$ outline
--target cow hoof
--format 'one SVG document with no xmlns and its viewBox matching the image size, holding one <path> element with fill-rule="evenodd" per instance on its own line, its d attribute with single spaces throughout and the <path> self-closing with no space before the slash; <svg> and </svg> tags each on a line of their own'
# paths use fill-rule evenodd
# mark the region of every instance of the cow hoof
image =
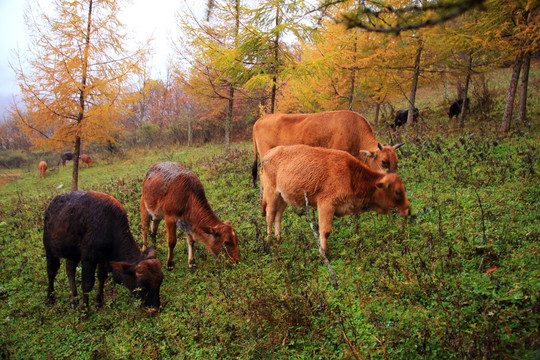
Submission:
<svg viewBox="0 0 540 360">
<path fill-rule="evenodd" d="M 174 270 L 174 265 L 168 265 L 167 268 L 168 271 L 170 271 Z"/>
<path fill-rule="evenodd" d="M 70 306 L 72 309 L 76 309 L 78 304 L 77 301 L 70 301 Z"/>
<path fill-rule="evenodd" d="M 195 263 L 191 263 L 188 265 L 188 269 L 191 270 L 195 270 L 197 267 Z"/>
</svg>

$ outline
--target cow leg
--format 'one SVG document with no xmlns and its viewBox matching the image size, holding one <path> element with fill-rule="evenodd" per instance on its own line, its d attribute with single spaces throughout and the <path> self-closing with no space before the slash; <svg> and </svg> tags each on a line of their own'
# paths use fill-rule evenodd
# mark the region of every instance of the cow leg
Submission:
<svg viewBox="0 0 540 360">
<path fill-rule="evenodd" d="M 55 302 L 54 285 L 55 278 L 57 274 L 58 270 L 60 266 L 60 258 L 52 256 L 47 256 L 47 267 L 48 283 L 47 302 L 50 306 Z"/>
<path fill-rule="evenodd" d="M 319 232 L 320 250 L 322 250 L 325 254 L 327 250 L 327 239 L 330 234 L 332 226 L 332 222 L 335 211 L 335 208 L 330 205 L 323 205 L 318 207 L 319 227 Z"/>
<path fill-rule="evenodd" d="M 102 307 L 104 302 L 104 285 L 108 274 L 106 264 L 102 263 L 99 263 L 97 268 L 98 272 L 98 288 L 95 297 L 95 305 L 98 309 Z"/>
<path fill-rule="evenodd" d="M 188 268 L 195 268 L 196 266 L 196 264 L 194 260 L 194 244 L 195 242 L 192 235 L 190 234 L 187 235 L 188 253 Z"/>
<path fill-rule="evenodd" d="M 156 237 L 158 229 L 159 224 L 161 220 L 162 219 L 157 218 L 153 218 L 151 222 L 151 229 L 150 236 L 152 240 L 153 245 L 156 246 Z"/>
<path fill-rule="evenodd" d="M 141 199 L 140 207 L 141 215 L 141 227 L 143 242 L 142 251 L 144 252 L 147 248 L 147 237 L 149 225 L 151 218 L 149 213 L 148 212 L 144 203 L 144 199 L 142 197 Z"/>
<path fill-rule="evenodd" d="M 176 237 L 176 223 L 174 218 L 165 218 L 165 222 L 167 233 L 168 247 L 167 268 L 169 271 L 174 269 L 173 252 L 177 242 Z"/>
<path fill-rule="evenodd" d="M 66 259 L 66 271 L 69 283 L 70 290 L 69 295 L 70 305 L 72 309 L 76 308 L 77 304 L 77 287 L 75 279 L 76 272 L 76 268 L 78 263 L 78 261 L 74 261 L 72 260 Z"/>
<path fill-rule="evenodd" d="M 280 196 L 276 199 L 275 206 L 274 231 L 274 234 L 276 238 L 276 240 L 280 241 L 281 239 L 281 226 L 282 216 L 286 207 L 287 207 L 287 203 L 285 202 L 281 196 Z"/>
<path fill-rule="evenodd" d="M 82 282 L 83 300 L 81 306 L 82 309 L 88 309 L 89 297 L 89 293 L 92 289 L 94 285 L 95 279 L 95 274 L 97 263 L 94 261 L 82 260 Z"/>
</svg>

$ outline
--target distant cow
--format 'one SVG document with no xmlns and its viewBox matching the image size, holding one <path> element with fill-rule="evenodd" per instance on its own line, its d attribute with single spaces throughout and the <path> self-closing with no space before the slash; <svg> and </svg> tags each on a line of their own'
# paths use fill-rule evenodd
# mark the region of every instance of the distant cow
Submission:
<svg viewBox="0 0 540 360">
<path fill-rule="evenodd" d="M 402 216 L 410 215 L 409 204 L 402 181 L 395 173 L 386 173 L 373 171 L 347 152 L 301 145 L 279 146 L 268 151 L 262 160 L 261 171 L 261 185 L 263 189 L 262 215 L 266 216 L 267 232 L 270 236 L 273 223 L 275 237 L 280 240 L 282 215 L 287 205 L 306 206 L 305 191 L 309 205 L 318 207 L 320 244 L 323 251 L 327 251 L 327 240 L 331 230 L 334 215 L 341 216 L 373 210 L 382 214 L 388 213 L 396 207 Z"/>
<path fill-rule="evenodd" d="M 402 126 L 407 122 L 408 118 L 408 110 L 398 110 L 395 117 L 394 121 L 395 122 L 389 126 L 394 130 Z M 414 108 L 413 119 L 414 122 L 417 122 L 419 116 L 419 112 L 417 108 Z"/>
<path fill-rule="evenodd" d="M 211 208 L 206 198 L 203 185 L 194 173 L 183 169 L 179 164 L 172 162 L 154 163 L 149 169 L 145 177 L 142 187 L 141 207 L 143 250 L 147 245 L 147 234 L 150 221 L 152 221 L 151 236 L 154 240 L 160 220 L 164 219 L 167 231 L 168 249 L 167 267 L 170 271 L 174 268 L 173 251 L 176 244 L 176 227 L 180 228 L 187 234 L 188 252 L 188 264 L 190 268 L 195 266 L 193 251 L 194 240 L 200 242 L 216 257 L 223 251 L 227 256 L 230 262 L 239 262 L 238 239 L 237 235 L 229 221 L 223 222 L 218 218 Z"/>
<path fill-rule="evenodd" d="M 98 288 L 95 298 L 96 307 L 102 307 L 104 285 L 108 272 L 112 271 L 116 281 L 120 282 L 142 300 L 143 305 L 153 311 L 159 309 L 160 305 L 159 289 L 163 279 L 160 260 L 155 259 L 155 252 L 152 248 L 146 254 L 142 254 L 130 231 L 126 211 L 116 199 L 107 194 L 90 191 L 77 191 L 56 196 L 45 211 L 43 239 L 47 261 L 48 285 L 47 299 L 50 304 L 54 303 L 54 281 L 62 258 L 66 258 L 66 270 L 70 286 L 70 303 L 72 307 L 76 306 L 77 289 L 75 279 L 77 264 L 82 262 L 82 274 L 83 308 L 88 307 L 88 293 L 93 289 L 96 267 L 98 272 Z"/>
<path fill-rule="evenodd" d="M 48 167 L 46 162 L 44 161 L 40 161 L 38 165 L 38 168 L 40 172 L 40 176 L 43 178 L 45 178 L 46 171 Z"/>
<path fill-rule="evenodd" d="M 253 127 L 254 160 L 252 170 L 253 186 L 256 186 L 257 172 L 257 155 L 262 158 L 268 150 L 280 145 L 287 145 L 302 144 L 341 150 L 348 152 L 374 170 L 381 171 L 386 168 L 393 172 L 397 170 L 397 158 L 395 150 L 404 144 L 382 146 L 375 138 L 370 124 L 364 117 L 353 111 L 332 111 L 312 114 L 274 114 L 266 115 L 257 120 Z"/>
<path fill-rule="evenodd" d="M 90 156 L 86 154 L 81 154 L 79 158 L 80 158 L 81 162 L 87 166 L 85 167 L 92 166 L 93 166 L 94 163 Z"/>
<path fill-rule="evenodd" d="M 65 166 L 66 161 L 70 161 L 73 160 L 74 156 L 73 152 L 69 151 L 63 151 L 60 156 L 62 165 Z"/>
<path fill-rule="evenodd" d="M 455 116 L 457 119 L 457 116 L 461 114 L 461 112 L 463 104 L 463 99 L 461 98 L 459 99 L 454 101 L 451 105 L 448 112 L 449 118 L 450 121 Z M 465 103 L 465 107 L 468 108 L 469 104 L 469 99 L 467 98 Z"/>
</svg>

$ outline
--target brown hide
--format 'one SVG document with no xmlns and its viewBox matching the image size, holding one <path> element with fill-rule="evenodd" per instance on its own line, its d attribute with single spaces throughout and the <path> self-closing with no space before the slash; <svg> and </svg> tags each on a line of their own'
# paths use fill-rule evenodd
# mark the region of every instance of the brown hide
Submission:
<svg viewBox="0 0 540 360">
<path fill-rule="evenodd" d="M 85 167 L 92 166 L 93 166 L 94 163 L 90 156 L 85 154 L 81 154 L 79 158 L 80 158 L 81 162 L 87 166 Z"/>
<path fill-rule="evenodd" d="M 38 168 L 40 172 L 40 176 L 43 178 L 45 178 L 47 167 L 48 169 L 47 163 L 44 161 L 40 161 L 38 165 Z"/>
<path fill-rule="evenodd" d="M 155 239 L 156 232 L 160 221 L 164 218 L 166 227 L 169 251 L 167 261 L 167 266 L 170 271 L 174 267 L 173 258 L 173 251 L 176 244 L 176 227 L 180 227 L 187 235 L 188 251 L 188 267 L 195 266 L 193 255 L 193 241 L 201 242 L 214 256 L 218 256 L 222 251 L 226 253 L 230 262 L 239 262 L 238 240 L 237 236 L 229 221 L 223 222 L 216 216 L 207 201 L 202 183 L 193 172 L 183 169 L 178 163 L 170 162 L 152 164 L 146 175 L 143 184 L 141 202 L 141 209 L 143 244 L 143 250 L 147 245 L 147 238 L 148 228 L 152 220 L 151 236 Z"/>
<path fill-rule="evenodd" d="M 268 151 L 262 160 L 261 177 L 261 185 L 263 189 L 262 213 L 266 218 L 268 235 L 270 235 L 272 224 L 274 224 L 274 234 L 279 240 L 281 231 L 281 217 L 287 205 L 305 206 L 305 191 L 310 205 L 318 207 L 321 248 L 326 251 L 327 239 L 331 230 L 333 215 L 340 216 L 372 210 L 382 214 L 388 213 L 393 209 L 397 209 L 401 215 L 409 215 L 409 203 L 401 179 L 394 173 L 384 173 L 372 171 L 349 153 L 342 151 L 302 145 L 276 147 Z"/>
<path fill-rule="evenodd" d="M 356 112 L 348 111 L 334 111 L 310 114 L 276 114 L 266 115 L 257 120 L 253 127 L 254 161 L 252 172 L 254 186 L 256 181 L 257 171 L 257 154 L 262 158 L 268 150 L 280 145 L 287 145 L 302 144 L 346 151 L 363 162 L 373 170 L 380 171 L 387 167 L 393 173 L 397 168 L 397 157 L 394 150 L 402 144 L 394 146 L 389 145 L 381 146 L 375 138 L 371 127 L 367 120 Z"/>
</svg>

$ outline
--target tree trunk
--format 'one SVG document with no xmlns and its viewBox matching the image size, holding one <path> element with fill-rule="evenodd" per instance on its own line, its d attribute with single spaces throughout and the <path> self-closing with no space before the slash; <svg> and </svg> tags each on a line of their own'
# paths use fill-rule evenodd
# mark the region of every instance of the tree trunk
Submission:
<svg viewBox="0 0 540 360">
<path fill-rule="evenodd" d="M 459 124 L 462 129 L 464 128 L 465 117 L 465 113 L 468 106 L 467 95 L 468 97 L 468 90 L 471 76 L 472 66 L 472 51 L 469 55 L 469 62 L 466 76 L 465 87 L 463 93 L 463 99 L 461 111 Z"/>
<path fill-rule="evenodd" d="M 420 64 L 422 48 L 423 44 L 421 39 L 419 39 L 418 47 L 415 60 L 413 78 L 409 100 L 407 124 L 411 125 L 413 122 L 415 111 L 414 113 L 415 105 L 415 98 L 418 84 L 418 80 L 420 71 Z"/>
<path fill-rule="evenodd" d="M 228 150 L 230 148 L 231 132 L 231 127 L 233 110 L 234 100 L 234 87 L 231 83 L 230 87 L 229 92 L 228 106 L 226 118 L 225 129 L 225 145 Z"/>
<path fill-rule="evenodd" d="M 380 102 L 376 102 L 375 114 L 374 119 L 374 125 L 377 129 L 378 127 L 378 123 L 380 110 L 381 104 Z"/>
<path fill-rule="evenodd" d="M 355 40 L 353 50 L 353 59 L 352 64 L 353 66 L 351 71 L 350 80 L 350 93 L 348 101 L 348 110 L 352 110 L 353 102 L 354 102 L 355 86 L 356 70 L 357 48 L 357 40 L 358 38 L 356 34 L 355 36 Z"/>
<path fill-rule="evenodd" d="M 90 39 L 92 20 L 93 0 L 89 0 L 89 6 L 85 39 L 85 44 L 82 63 L 81 85 L 79 91 L 79 112 L 77 120 L 75 139 L 74 157 L 73 162 L 72 184 L 71 191 L 78 191 L 78 186 L 79 160 L 81 144 L 81 138 L 79 132 L 79 128 L 84 118 L 85 111 L 86 89 L 90 44 Z"/>
<path fill-rule="evenodd" d="M 193 142 L 193 133 L 192 122 L 193 118 L 192 111 L 192 106 L 189 102 L 187 105 L 187 127 L 188 147 L 192 146 Z"/>
<path fill-rule="evenodd" d="M 516 58 L 513 67 L 513 71 L 511 80 L 510 85 L 508 91 L 506 104 L 502 122 L 500 127 L 499 132 L 504 133 L 508 132 L 510 128 L 512 114 L 514 101 L 521 68 L 523 59 L 523 55 L 520 53 Z"/>
<path fill-rule="evenodd" d="M 79 160 L 81 144 L 81 140 L 80 136 L 76 136 L 74 150 L 73 165 L 72 180 L 72 184 L 71 191 L 77 191 L 78 189 L 78 180 L 79 164 Z"/>
<path fill-rule="evenodd" d="M 274 57 L 272 67 L 272 75 L 273 73 L 272 82 L 270 112 L 272 115 L 275 111 L 275 107 L 277 88 L 277 76 L 279 64 L 279 48 L 280 32 L 276 30 L 276 36 L 274 40 Z M 280 10 L 279 5 L 276 5 L 276 13 L 275 24 L 277 29 L 280 24 Z"/>
<path fill-rule="evenodd" d="M 522 80 L 521 84 L 519 105 L 518 118 L 518 122 L 525 124 L 527 124 L 526 104 L 527 100 L 528 82 L 529 73 L 531 57 L 531 53 L 529 51 L 524 57 L 523 65 Z"/>
</svg>

